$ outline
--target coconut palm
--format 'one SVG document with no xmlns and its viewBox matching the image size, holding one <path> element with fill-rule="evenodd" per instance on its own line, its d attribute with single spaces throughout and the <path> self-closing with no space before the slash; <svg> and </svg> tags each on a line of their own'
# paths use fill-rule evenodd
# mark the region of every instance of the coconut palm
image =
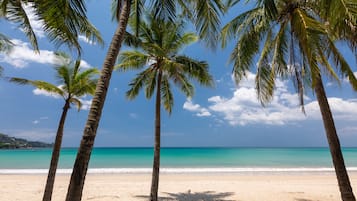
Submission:
<svg viewBox="0 0 357 201">
<path fill-rule="evenodd" d="M 97 73 L 98 75 L 98 70 L 94 68 L 86 69 L 80 72 L 80 60 L 75 61 L 71 61 L 69 57 L 63 53 L 59 53 L 56 58 L 58 59 L 60 64 L 56 68 L 56 78 L 57 76 L 59 86 L 44 81 L 36 80 L 31 80 L 20 78 L 11 78 L 10 81 L 20 84 L 32 85 L 38 88 L 46 91 L 63 98 L 65 102 L 59 123 L 54 144 L 50 166 L 46 184 L 45 191 L 43 197 L 43 201 L 50 201 L 52 196 L 53 187 L 55 179 L 55 176 L 59 159 L 63 135 L 64 126 L 68 110 L 70 109 L 71 104 L 75 105 L 79 111 L 82 105 L 81 101 L 79 98 L 88 94 L 93 94 L 95 90 L 96 82 L 97 80 L 93 78 Z"/>
<path fill-rule="evenodd" d="M 121 47 L 130 13 L 132 18 L 134 18 L 137 24 L 141 20 L 140 16 L 145 2 L 150 2 L 152 6 L 151 7 L 157 8 L 156 14 L 162 18 L 166 18 L 175 19 L 176 15 L 176 3 L 180 2 L 179 6 L 186 14 L 190 13 L 190 19 L 194 20 L 197 29 L 202 37 L 207 38 L 210 36 L 215 37 L 214 33 L 218 30 L 219 20 L 219 16 L 224 7 L 220 0 L 181 0 L 177 1 L 171 0 L 153 0 L 149 1 L 141 0 L 116 0 L 113 7 L 116 14 L 114 18 L 118 20 L 118 25 L 114 34 L 105 59 L 92 103 L 84 130 L 83 135 L 74 165 L 66 198 L 66 201 L 80 201 L 82 194 L 85 178 L 87 171 L 91 153 L 96 135 L 99 123 L 114 65 Z"/>
<path fill-rule="evenodd" d="M 234 75 L 237 82 L 239 82 L 245 74 L 247 70 L 254 66 L 253 57 L 259 53 L 259 58 L 257 66 L 256 86 L 258 98 L 263 104 L 269 102 L 273 96 L 276 77 L 285 77 L 289 76 L 293 77 L 298 91 L 300 95 L 300 104 L 303 104 L 303 92 L 304 86 L 309 85 L 315 92 L 320 108 L 328 142 L 342 198 L 345 201 L 354 201 L 355 199 L 346 169 L 338 137 L 324 88 L 321 76 L 325 72 L 328 76 L 337 80 L 339 79 L 335 69 L 345 77 L 347 76 L 354 89 L 357 89 L 357 81 L 350 67 L 336 47 L 334 43 L 334 39 L 328 26 L 328 21 L 323 21 L 318 17 L 320 13 L 316 11 L 319 1 L 279 0 L 260 0 L 253 9 L 247 11 L 239 15 L 225 26 L 222 31 L 223 45 L 225 45 L 227 39 L 236 36 L 238 40 L 232 53 L 230 58 L 233 63 Z M 336 21 L 342 21 L 345 19 L 336 19 Z"/>
<path fill-rule="evenodd" d="M 83 35 L 88 39 L 102 44 L 103 41 L 98 31 L 88 20 L 86 16 L 86 9 L 84 1 L 78 0 L 77 1 L 69 0 L 27 1 L 29 0 L 16 1 L 0 0 L 0 19 L 5 19 L 18 24 L 25 34 L 36 51 L 39 51 L 37 39 L 33 28 L 30 23 L 28 12 L 30 10 L 35 14 L 36 20 L 43 22 L 43 29 L 50 41 L 52 41 L 57 47 L 65 43 L 70 49 L 75 48 L 80 54 L 81 48 L 78 39 L 78 35 Z M 3 37 L 0 37 L 0 45 L 6 42 Z"/>
<path fill-rule="evenodd" d="M 170 115 L 174 104 L 174 100 L 171 88 L 172 85 L 176 85 L 187 97 L 191 97 L 194 92 L 193 86 L 190 82 L 190 79 L 196 80 L 200 84 L 207 86 L 213 86 L 212 78 L 208 72 L 208 66 L 206 62 L 195 60 L 187 56 L 178 54 L 182 48 L 196 41 L 197 37 L 192 33 L 183 33 L 184 26 L 182 22 L 174 22 L 155 19 L 154 16 L 149 16 L 148 22 L 142 22 L 138 28 L 138 36 L 128 33 L 125 42 L 130 46 L 138 47 L 139 49 L 131 51 L 126 51 L 120 54 L 118 68 L 120 71 L 135 70 L 143 70 L 130 83 L 130 88 L 126 94 L 128 99 L 133 99 L 139 94 L 140 90 L 145 89 L 146 98 L 150 99 L 156 90 L 155 99 L 155 138 L 153 167 L 150 200 L 157 201 L 159 180 L 160 154 L 161 120 L 161 104 Z"/>
</svg>

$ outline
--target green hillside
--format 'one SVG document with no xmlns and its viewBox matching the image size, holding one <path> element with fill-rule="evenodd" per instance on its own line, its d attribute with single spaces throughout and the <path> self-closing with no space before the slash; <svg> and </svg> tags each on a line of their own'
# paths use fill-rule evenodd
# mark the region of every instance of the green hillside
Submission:
<svg viewBox="0 0 357 201">
<path fill-rule="evenodd" d="M 24 139 L 19 138 L 11 137 L 7 135 L 0 133 L 0 149 L 10 149 L 29 148 L 39 148 L 52 147 L 52 144 L 45 143 L 36 141 L 28 141 Z"/>
</svg>

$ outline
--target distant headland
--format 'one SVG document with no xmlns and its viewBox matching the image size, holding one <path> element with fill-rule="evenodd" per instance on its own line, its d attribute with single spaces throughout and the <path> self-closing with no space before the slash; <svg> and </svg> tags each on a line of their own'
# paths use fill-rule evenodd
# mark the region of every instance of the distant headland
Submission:
<svg viewBox="0 0 357 201">
<path fill-rule="evenodd" d="M 7 135 L 0 133 L 0 149 L 17 149 L 36 148 L 42 148 L 51 147 L 54 145 L 46 143 L 37 141 L 30 141 L 23 139 L 19 138 L 11 137 Z"/>
</svg>

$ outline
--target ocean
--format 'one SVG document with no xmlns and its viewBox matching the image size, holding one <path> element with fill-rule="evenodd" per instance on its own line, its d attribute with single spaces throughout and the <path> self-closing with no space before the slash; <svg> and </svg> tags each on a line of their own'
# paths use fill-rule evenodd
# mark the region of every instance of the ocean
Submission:
<svg viewBox="0 0 357 201">
<path fill-rule="evenodd" d="M 161 172 L 182 173 L 191 173 L 252 172 L 306 172 L 317 171 L 324 172 L 333 171 L 332 161 L 328 148 L 161 148 Z M 153 156 L 153 148 L 94 148 L 92 154 L 89 169 L 89 173 L 147 173 L 151 172 Z M 47 173 L 51 156 L 52 149 L 17 149 L 15 150 L 0 150 L 0 174 L 16 174 L 20 173 L 27 174 Z M 58 173 L 70 173 L 76 156 L 77 148 L 63 148 L 59 162 Z M 343 152 L 347 168 L 351 171 L 357 171 L 357 148 L 344 148 Z"/>
</svg>

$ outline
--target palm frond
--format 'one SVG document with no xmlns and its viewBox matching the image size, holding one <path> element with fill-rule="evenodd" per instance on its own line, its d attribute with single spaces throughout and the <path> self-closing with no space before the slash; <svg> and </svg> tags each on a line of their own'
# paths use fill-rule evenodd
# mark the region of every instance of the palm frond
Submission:
<svg viewBox="0 0 357 201">
<path fill-rule="evenodd" d="M 275 2 L 275 0 L 258 0 L 257 4 L 260 5 L 262 5 L 264 9 L 265 15 L 265 16 L 270 18 L 271 19 L 276 19 L 276 18 L 278 15 L 278 11 L 277 6 Z"/>
<path fill-rule="evenodd" d="M 256 18 L 261 15 L 262 15 L 262 9 L 260 8 L 254 8 L 256 9 L 249 10 L 245 12 L 244 12 L 233 19 L 222 28 L 220 36 L 221 36 L 222 48 L 226 47 L 227 44 L 229 40 L 230 40 L 234 37 L 238 36 L 239 33 L 242 29 L 242 27 L 247 27 L 249 23 L 248 21 L 252 22 L 251 21 L 252 17 L 250 16 L 254 16 L 254 18 Z"/>
<path fill-rule="evenodd" d="M 145 86 L 146 84 L 145 91 L 145 95 L 147 99 L 151 98 L 155 90 L 157 82 L 157 75 L 158 71 L 156 71 L 151 68 L 151 71 L 148 72 L 148 79 L 146 81 Z"/>
<path fill-rule="evenodd" d="M 174 103 L 173 95 L 171 91 L 170 83 L 169 82 L 169 78 L 167 76 L 163 75 L 161 83 L 161 95 L 163 102 L 163 106 L 166 111 L 170 114 L 171 114 L 173 105 Z"/>
<path fill-rule="evenodd" d="M 121 52 L 118 58 L 118 63 L 120 63 L 115 66 L 115 70 L 123 71 L 124 72 L 130 70 L 141 69 L 147 65 L 150 61 L 150 56 L 138 51 L 124 51 L 122 52 Z"/>
<path fill-rule="evenodd" d="M 130 100 L 134 99 L 139 93 L 139 91 L 143 88 L 145 83 L 147 83 L 147 81 L 151 76 L 151 70 L 153 70 L 149 68 L 139 73 L 129 84 L 130 88 L 126 93 L 126 97 Z"/>
<path fill-rule="evenodd" d="M 140 47 L 141 45 L 141 40 L 136 36 L 128 32 L 126 32 L 124 36 L 124 38 L 123 42 L 126 46 L 133 47 Z"/>
<path fill-rule="evenodd" d="M 77 107 L 78 111 L 79 112 L 82 107 L 82 102 L 78 99 L 74 97 L 72 97 L 72 99 L 71 97 L 69 101 L 71 101 L 69 102 L 73 104 Z"/>
<path fill-rule="evenodd" d="M 42 89 L 46 91 L 54 94 L 59 95 L 63 97 L 65 96 L 65 92 L 60 88 L 50 83 L 42 81 L 36 80 L 30 80 L 22 78 L 14 77 L 12 77 L 8 80 L 11 82 L 21 85 L 31 85 L 40 89 Z"/>
<path fill-rule="evenodd" d="M 208 67 L 208 63 L 204 61 L 199 61 L 194 59 L 187 56 L 179 56 L 175 57 L 175 62 L 178 64 L 182 65 L 182 69 L 185 74 L 191 78 L 192 78 L 202 85 L 211 87 L 214 86 L 213 77 L 209 74 Z"/>
<path fill-rule="evenodd" d="M 348 63 L 340 52 L 336 47 L 331 39 L 330 38 L 327 42 L 328 49 L 326 50 L 330 51 L 327 53 L 331 53 L 333 58 L 332 62 L 333 61 L 337 69 L 339 69 L 344 77 L 347 77 L 354 90 L 357 90 L 357 80 L 354 73 L 352 69 L 349 65 Z"/>
<path fill-rule="evenodd" d="M 190 0 L 194 7 L 194 23 L 201 39 L 206 42 L 209 47 L 214 48 L 218 40 L 220 31 L 220 17 L 226 10 L 225 6 L 222 1 L 218 0 Z"/>
<path fill-rule="evenodd" d="M 245 77 L 246 73 L 250 68 L 253 64 L 253 57 L 258 53 L 259 49 L 259 41 L 258 34 L 252 31 L 253 32 L 248 32 L 242 35 L 235 46 L 233 51 L 230 57 L 230 62 L 234 63 L 233 64 L 233 74 L 236 82 L 239 83 L 243 77 Z"/>
<path fill-rule="evenodd" d="M 8 37 L 1 33 L 0 34 L 0 53 L 8 53 L 12 48 L 14 44 L 10 41 Z"/>
<path fill-rule="evenodd" d="M 65 65 L 61 65 L 63 66 L 58 66 L 54 69 L 56 69 L 56 75 L 57 81 L 58 83 L 62 83 L 64 84 L 63 86 L 66 90 L 71 91 L 72 79 L 73 69 L 69 68 L 69 66 Z"/>
<path fill-rule="evenodd" d="M 271 66 L 270 61 L 270 55 L 272 51 L 274 48 L 274 41 L 271 30 L 269 31 L 266 38 L 260 57 L 257 64 L 257 71 L 255 81 L 255 86 L 258 100 L 260 101 L 263 106 L 267 103 L 271 101 L 273 97 L 273 93 L 275 85 L 275 81 L 273 80 L 272 79 L 274 74 L 272 74 Z"/>
<path fill-rule="evenodd" d="M 278 33 L 274 39 L 274 51 L 272 59 L 272 73 L 276 74 L 279 76 L 284 76 L 286 75 L 288 71 L 287 67 L 287 63 L 285 62 L 288 49 L 286 31 L 287 27 L 287 23 L 282 23 L 282 25 L 281 25 Z"/>
<path fill-rule="evenodd" d="M 171 73 L 167 76 L 171 79 L 169 80 L 173 80 L 173 83 L 179 87 L 181 92 L 183 92 L 184 93 L 186 97 L 192 97 L 194 94 L 194 88 L 192 84 L 190 83 L 188 79 L 184 73 L 185 72 L 176 71 L 178 72 L 169 72 Z"/>
<path fill-rule="evenodd" d="M 176 1 L 174 0 L 154 0 L 152 1 L 151 2 L 151 9 L 154 14 L 154 18 L 157 19 L 161 19 L 165 21 L 169 20 L 170 21 L 175 21 L 176 17 L 176 12 L 177 10 L 176 5 Z"/>
<path fill-rule="evenodd" d="M 33 29 L 30 23 L 30 21 L 24 7 L 24 4 L 20 1 L 2 1 L 1 3 L 2 11 L 6 19 L 15 23 L 19 23 L 19 25 L 29 40 L 34 49 L 38 52 L 39 50 L 37 39 L 37 38 Z M 31 3 L 29 7 L 33 8 Z"/>
<path fill-rule="evenodd" d="M 269 63 L 262 63 L 257 70 L 256 76 L 255 79 L 255 86 L 258 100 L 260 101 L 263 106 L 264 106 L 273 99 L 273 96 L 275 84 L 276 74 L 273 73 Z"/>
<path fill-rule="evenodd" d="M 44 22 L 43 28 L 50 41 L 51 41 L 58 47 L 64 44 L 66 44 L 70 49 L 75 48 L 80 55 L 81 52 L 81 47 L 78 41 L 78 37 L 80 34 L 85 36 L 88 40 L 96 43 L 103 44 L 103 40 L 100 35 L 99 31 L 88 21 L 86 14 L 86 8 L 83 0 L 58 0 L 56 1 L 42 1 L 40 2 L 34 1 L 33 7 L 37 15 L 38 19 Z"/>
</svg>

